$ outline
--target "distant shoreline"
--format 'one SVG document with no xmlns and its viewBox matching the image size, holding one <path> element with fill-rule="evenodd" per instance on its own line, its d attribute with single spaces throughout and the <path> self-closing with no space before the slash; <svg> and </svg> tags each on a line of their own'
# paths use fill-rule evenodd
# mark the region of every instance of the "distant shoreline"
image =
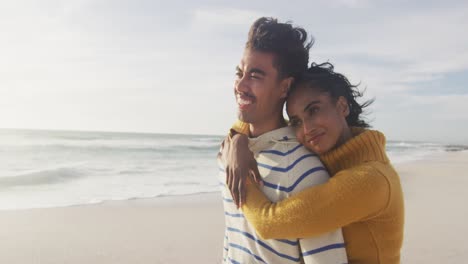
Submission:
<svg viewBox="0 0 468 264">
<path fill-rule="evenodd" d="M 92 133 L 113 134 L 136 135 L 146 135 L 181 136 L 221 137 L 219 138 L 223 139 L 227 134 L 201 134 L 195 133 L 191 134 L 176 132 L 172 133 L 168 132 L 139 131 L 119 131 L 97 130 L 91 130 L 69 129 L 51 129 L 29 128 L 0 128 L 0 133 L 2 130 L 7 131 L 43 132 L 62 133 Z M 459 146 L 466 146 L 468 150 L 468 142 L 456 142 L 424 140 L 387 139 L 387 143 L 392 141 L 397 142 L 415 142 L 419 143 L 428 142 L 439 144 Z"/>
<path fill-rule="evenodd" d="M 177 136 L 200 136 L 219 137 L 223 137 L 226 135 L 206 134 L 189 134 L 179 133 L 157 132 L 153 132 L 123 131 L 117 131 L 95 130 L 90 130 L 68 129 L 47 129 L 25 128 L 0 128 L 0 131 L 5 130 L 10 131 L 45 132 L 69 133 L 93 133 L 114 134 L 118 134 L 141 135 L 163 135 L 168 136 L 172 135 Z"/>
</svg>

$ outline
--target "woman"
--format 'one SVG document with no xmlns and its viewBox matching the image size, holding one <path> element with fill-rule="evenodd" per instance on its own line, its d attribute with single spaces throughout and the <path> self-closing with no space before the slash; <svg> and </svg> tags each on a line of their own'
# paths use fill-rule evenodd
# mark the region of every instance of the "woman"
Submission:
<svg viewBox="0 0 468 264">
<path fill-rule="evenodd" d="M 270 202 L 251 180 L 247 179 L 246 193 L 245 197 L 240 197 L 244 214 L 262 238 L 267 239 L 293 238 L 316 236 L 342 227 L 349 263 L 399 263 L 403 237 L 404 217 L 403 197 L 399 177 L 390 163 L 385 151 L 385 136 L 377 131 L 366 129 L 369 125 L 361 119 L 362 109 L 370 104 L 370 101 L 361 105 L 355 100 L 362 95 L 344 76 L 333 71 L 333 65 L 326 63 L 319 65 L 313 64 L 291 91 L 287 103 L 287 112 L 290 119 L 290 124 L 295 130 L 298 141 L 310 150 L 318 154 L 332 176 L 327 183 L 309 188 L 294 196 L 277 203 Z M 244 140 L 233 140 L 231 144 L 238 144 L 232 149 L 244 149 L 230 155 L 228 159 L 237 163 L 239 159 L 244 159 L 243 164 L 247 164 L 254 158 L 248 154 L 247 146 L 243 144 Z M 238 134 L 233 137 L 246 137 Z"/>
</svg>

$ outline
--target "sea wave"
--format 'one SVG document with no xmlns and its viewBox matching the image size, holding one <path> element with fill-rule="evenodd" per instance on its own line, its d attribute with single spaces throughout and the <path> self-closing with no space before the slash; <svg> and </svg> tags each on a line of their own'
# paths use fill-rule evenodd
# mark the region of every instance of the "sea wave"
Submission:
<svg viewBox="0 0 468 264">
<path fill-rule="evenodd" d="M 141 134 L 32 131 L 0 131 L 0 205 L 0 209 L 39 208 L 94 203 L 103 201 L 120 200 L 154 197 L 176 196 L 219 191 L 217 178 L 216 153 L 223 138 L 222 136 L 171 135 L 155 134 Z M 467 151 L 468 146 L 408 141 L 388 141 L 387 147 L 388 153 L 393 163 L 404 162 L 417 159 L 423 159 L 428 156 L 449 151 Z"/>
<path fill-rule="evenodd" d="M 185 182 L 166 182 L 165 181 L 164 186 L 188 186 L 201 185 L 201 183 L 199 182 L 193 182 L 187 181 Z"/>
<path fill-rule="evenodd" d="M 77 168 L 71 167 L 57 167 L 59 168 L 46 169 L 34 171 L 27 172 L 12 176 L 0 177 L 0 187 L 5 187 L 28 186 L 35 185 L 52 184 L 61 183 L 69 181 L 72 181 L 85 176 L 86 174 L 82 171 Z"/>
<path fill-rule="evenodd" d="M 468 151 L 468 146 L 464 145 L 446 145 L 445 147 L 445 151 L 452 152 L 464 151 Z"/>
<path fill-rule="evenodd" d="M 21 151 L 39 150 L 44 151 L 53 151 L 57 152 L 64 151 L 76 151 L 103 152 L 144 152 L 173 153 L 196 152 L 210 152 L 214 153 L 219 150 L 219 144 L 213 144 L 199 145 L 172 145 L 160 146 L 156 145 L 152 146 L 143 144 L 139 145 L 128 146 L 110 145 L 112 144 L 104 145 L 89 145 L 67 144 L 36 144 L 8 147 L 4 146 L 0 146 L 0 150 L 2 149 L 10 151 L 14 149 Z"/>
</svg>

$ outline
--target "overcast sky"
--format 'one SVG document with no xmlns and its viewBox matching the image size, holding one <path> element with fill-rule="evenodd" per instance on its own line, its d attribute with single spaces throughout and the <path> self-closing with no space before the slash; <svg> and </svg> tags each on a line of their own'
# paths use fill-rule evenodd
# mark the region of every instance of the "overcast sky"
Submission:
<svg viewBox="0 0 468 264">
<path fill-rule="evenodd" d="M 239 62 L 249 27 L 254 20 L 261 16 L 271 16 L 303 27 L 314 36 L 316 43 L 310 53 L 311 61 L 334 63 L 337 71 L 349 76 L 350 80 L 366 89 L 367 98 L 375 97 L 376 101 L 369 116 L 372 126 L 386 133 L 388 140 L 424 140 L 468 144 L 468 1 L 364 1 L 357 0 L 291 1 L 192 1 L 86 0 L 55 1 L 51 0 L 33 1 L 14 0 L 0 2 L 0 128 L 21 128 L 211 134 L 224 134 L 236 117 L 233 89 L 235 67 Z"/>
</svg>

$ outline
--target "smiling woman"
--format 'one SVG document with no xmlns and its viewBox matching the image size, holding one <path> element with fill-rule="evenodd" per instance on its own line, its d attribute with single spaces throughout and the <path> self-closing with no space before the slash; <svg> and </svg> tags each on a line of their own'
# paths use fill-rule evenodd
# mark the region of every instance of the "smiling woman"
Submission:
<svg viewBox="0 0 468 264">
<path fill-rule="evenodd" d="M 351 85 L 345 76 L 333 72 L 333 65 L 328 63 L 318 65 L 314 63 L 305 75 L 291 91 L 287 103 L 287 110 L 290 120 L 290 124 L 295 130 L 299 141 L 315 153 L 322 154 L 342 144 L 352 136 L 350 127 L 370 127 L 360 116 L 365 108 L 371 104 L 372 100 L 360 104 L 355 100 L 362 96 L 356 86 Z"/>
</svg>

